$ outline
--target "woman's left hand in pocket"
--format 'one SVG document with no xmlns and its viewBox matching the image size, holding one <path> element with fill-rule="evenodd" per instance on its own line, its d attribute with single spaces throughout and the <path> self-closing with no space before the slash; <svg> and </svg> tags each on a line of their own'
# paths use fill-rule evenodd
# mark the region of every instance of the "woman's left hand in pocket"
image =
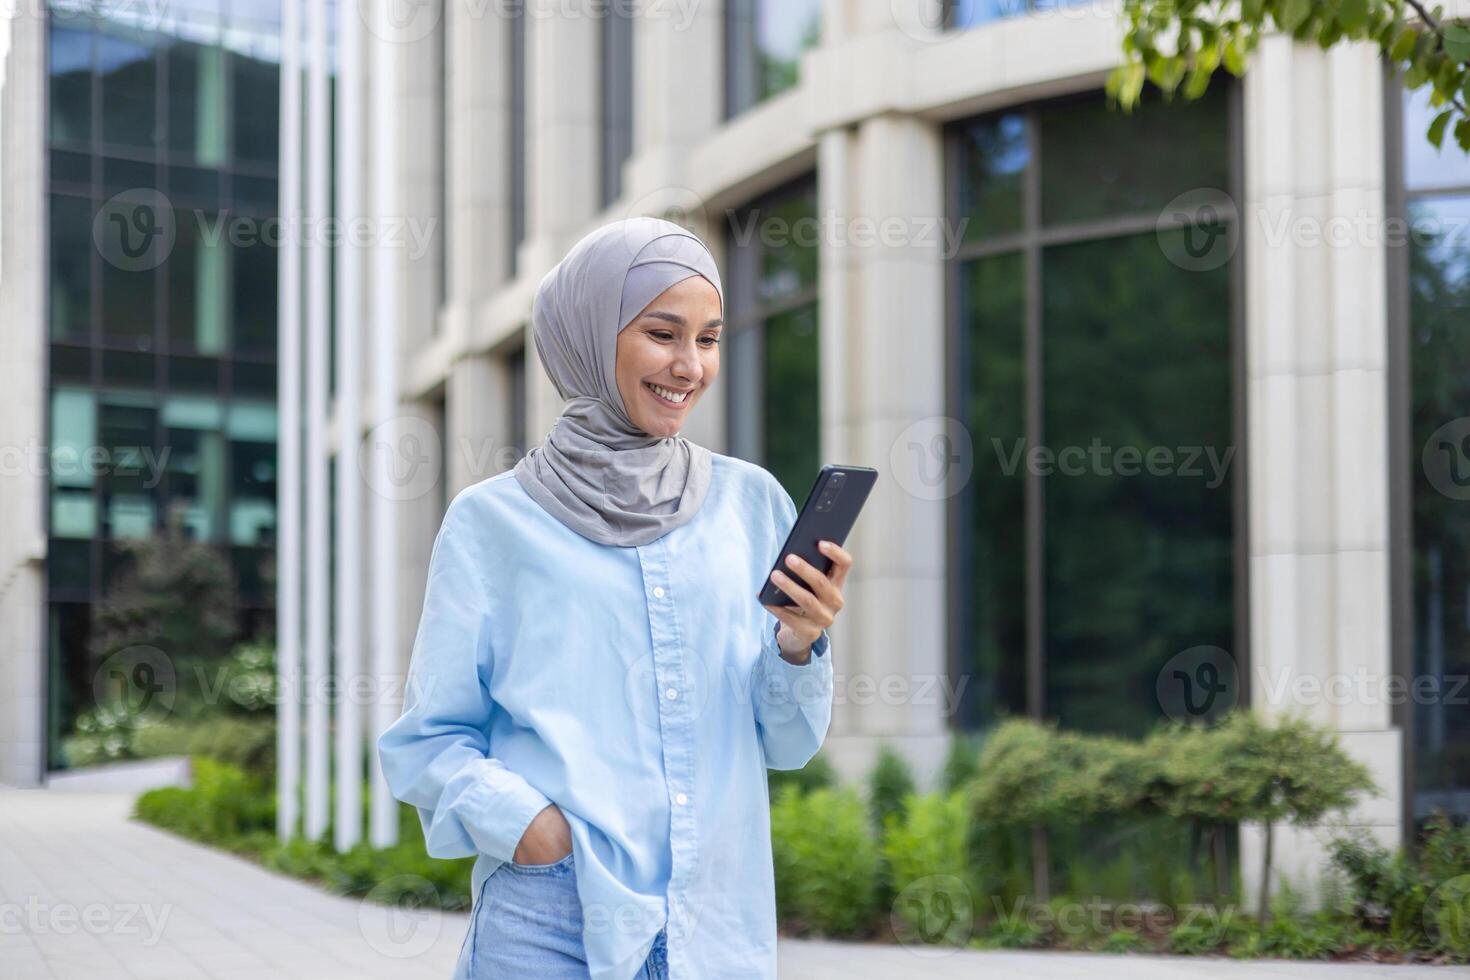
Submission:
<svg viewBox="0 0 1470 980">
<path fill-rule="evenodd" d="M 764 605 L 782 623 L 777 639 L 783 654 L 802 654 L 801 662 L 810 657 L 810 647 L 833 622 L 844 605 L 842 590 L 853 561 L 851 554 L 834 542 L 824 540 L 818 543 L 821 550 L 834 564 L 825 576 L 815 567 L 798 556 L 788 556 L 785 569 L 773 571 L 771 580 L 795 602 L 795 606 Z"/>
</svg>

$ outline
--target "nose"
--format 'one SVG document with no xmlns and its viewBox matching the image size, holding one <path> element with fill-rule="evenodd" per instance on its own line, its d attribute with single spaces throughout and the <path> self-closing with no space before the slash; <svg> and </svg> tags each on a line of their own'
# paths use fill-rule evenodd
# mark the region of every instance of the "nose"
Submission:
<svg viewBox="0 0 1470 980">
<path fill-rule="evenodd" d="M 697 340 L 691 338 L 690 342 L 677 345 L 670 369 L 672 375 L 688 383 L 697 383 L 702 376 L 702 365 L 697 346 Z"/>
</svg>

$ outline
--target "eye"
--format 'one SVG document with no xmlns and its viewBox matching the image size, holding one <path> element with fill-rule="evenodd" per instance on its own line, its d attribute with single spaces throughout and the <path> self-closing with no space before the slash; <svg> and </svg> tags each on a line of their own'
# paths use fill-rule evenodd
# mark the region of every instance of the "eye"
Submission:
<svg viewBox="0 0 1470 980">
<path fill-rule="evenodd" d="M 701 338 L 702 341 L 709 341 L 710 343 L 704 346 L 712 348 L 721 342 L 718 337 L 712 335 Z"/>
<path fill-rule="evenodd" d="M 661 340 L 669 340 L 673 339 L 673 335 L 670 331 L 664 330 L 656 330 L 650 332 L 650 335 Z"/>
</svg>

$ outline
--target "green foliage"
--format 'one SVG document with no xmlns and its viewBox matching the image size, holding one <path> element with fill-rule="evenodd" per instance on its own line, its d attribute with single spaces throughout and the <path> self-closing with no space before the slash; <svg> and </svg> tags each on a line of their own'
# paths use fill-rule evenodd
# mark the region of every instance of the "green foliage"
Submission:
<svg viewBox="0 0 1470 980">
<path fill-rule="evenodd" d="M 1058 731 L 1055 725 L 1017 719 L 1004 722 L 987 737 L 979 763 L 980 774 L 972 781 L 977 819 L 999 825 L 1023 826 L 1083 823 L 1104 814 L 1137 812 L 1145 803 L 1153 767 L 1139 744 L 1105 736 Z"/>
<path fill-rule="evenodd" d="M 1351 915 L 1367 935 L 1394 949 L 1430 948 L 1462 960 L 1470 959 L 1470 824 L 1457 827 L 1441 812 L 1427 822 L 1418 855 L 1402 849 L 1392 852 L 1362 832 L 1334 839 L 1328 847 L 1334 865 L 1346 875 L 1351 895 Z"/>
<path fill-rule="evenodd" d="M 1211 822 L 1258 821 L 1269 823 L 1284 821 L 1297 825 L 1313 824 L 1329 812 L 1344 809 L 1362 792 L 1378 792 L 1367 769 L 1340 749 L 1335 734 L 1300 718 L 1288 717 L 1269 725 L 1250 712 L 1240 710 L 1213 729 L 1171 728 L 1151 743 L 1151 751 L 1165 762 L 1163 808 L 1171 814 Z"/>
<path fill-rule="evenodd" d="M 955 733 L 951 739 L 947 756 L 942 770 L 940 788 L 946 792 L 952 792 L 968 784 L 978 775 L 980 751 L 983 739 L 978 736 L 967 733 Z"/>
<path fill-rule="evenodd" d="M 134 743 L 137 732 L 143 727 L 143 719 L 126 704 L 120 702 L 100 706 L 78 715 L 73 734 L 63 739 L 63 752 L 69 766 L 84 766 L 137 758 Z"/>
<path fill-rule="evenodd" d="M 275 771 L 276 729 L 274 717 L 226 717 L 211 721 L 190 722 L 171 720 L 143 726 L 133 733 L 131 750 L 136 758 L 145 758 L 173 755 L 202 755 L 240 767 L 268 784 L 273 780 Z"/>
<path fill-rule="evenodd" d="M 194 785 L 189 788 L 166 787 L 144 793 L 135 804 L 134 817 L 158 827 L 253 859 L 273 870 L 318 882 L 333 893 L 354 896 L 370 895 L 380 902 L 397 902 L 411 892 L 416 902 L 430 895 L 440 908 L 455 910 L 469 908 L 473 859 L 440 860 L 428 857 L 415 808 L 400 804 L 400 842 L 388 848 L 376 848 L 364 842 L 341 854 L 334 850 L 330 825 L 322 840 L 308 840 L 299 836 L 283 843 L 275 835 L 275 798 L 270 782 L 230 764 L 198 756 L 193 761 Z M 365 807 L 370 794 L 363 793 Z"/>
<path fill-rule="evenodd" d="M 795 785 L 805 793 L 815 789 L 834 786 L 837 781 L 836 774 L 826 756 L 819 751 L 803 768 L 795 770 L 767 770 L 769 799 L 774 800 L 785 785 Z"/>
<path fill-rule="evenodd" d="M 875 828 L 880 829 L 884 826 L 889 815 L 902 813 L 905 798 L 915 792 L 915 785 L 909 765 L 891 746 L 885 744 L 880 747 L 875 765 L 869 777 L 868 792 L 870 815 Z"/>
<path fill-rule="evenodd" d="M 253 831 L 274 830 L 275 812 L 274 796 L 259 779 L 234 766 L 203 756 L 191 758 L 193 786 L 189 788 L 162 788 L 143 794 L 135 803 L 134 816 L 184 836 L 209 843 L 228 841 Z"/>
<path fill-rule="evenodd" d="M 960 943 L 967 939 L 974 924 L 976 891 L 970 868 L 970 804 L 965 792 L 921 794 L 908 794 L 901 807 L 885 817 L 881 851 L 896 901 L 893 907 L 914 935 L 927 942 Z"/>
<path fill-rule="evenodd" d="M 771 818 L 778 912 L 783 918 L 824 935 L 848 935 L 863 932 L 876 915 L 879 851 L 863 799 L 853 788 L 818 788 L 808 792 L 789 785 L 782 788 L 771 808 Z"/>
<path fill-rule="evenodd" d="M 1239 5 L 1217 5 L 1206 0 L 1123 0 L 1127 27 L 1122 41 L 1124 62 L 1108 76 L 1107 94 L 1128 111 L 1138 104 L 1145 81 L 1152 83 L 1168 98 L 1181 89 L 1186 100 L 1201 97 L 1219 68 L 1237 77 L 1244 75 L 1249 58 L 1264 35 L 1276 29 L 1302 42 L 1314 42 L 1325 50 L 1342 41 L 1375 43 L 1412 90 L 1431 84 L 1430 107 L 1440 108 L 1425 136 L 1438 148 L 1451 124 L 1458 147 L 1470 153 L 1470 114 L 1465 103 L 1470 96 L 1470 27 L 1463 21 L 1444 21 L 1442 6 L 1429 11 L 1413 0 L 1336 0 L 1330 4 L 1303 0 L 1245 0 Z"/>
</svg>

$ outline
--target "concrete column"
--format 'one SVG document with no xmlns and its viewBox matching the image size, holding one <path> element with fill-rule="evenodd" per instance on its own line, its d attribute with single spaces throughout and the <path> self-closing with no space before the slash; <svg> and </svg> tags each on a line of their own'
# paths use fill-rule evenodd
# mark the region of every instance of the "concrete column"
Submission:
<svg viewBox="0 0 1470 980">
<path fill-rule="evenodd" d="M 450 68 L 448 91 L 455 123 L 449 137 L 448 188 L 449 294 L 455 307 L 487 297 L 509 269 L 510 204 L 509 193 L 509 158 L 511 106 L 509 64 L 510 21 L 493 13 L 495 9 L 471 0 L 448 0 L 446 14 Z"/>
<path fill-rule="evenodd" d="M 44 559 L 48 478 L 43 458 L 26 447 L 39 446 L 46 427 L 46 340 L 45 303 L 47 220 L 45 184 L 45 20 L 34 5 L 19 5 L 10 16 L 10 49 L 0 55 L 0 245 L 0 363 L 7 365 L 6 383 L 0 387 L 0 445 L 25 451 L 19 466 L 0 478 L 0 505 L 7 517 L 0 527 L 0 782 L 23 786 L 40 785 L 46 773 L 45 717 L 47 604 Z"/>
<path fill-rule="evenodd" d="M 277 671 L 279 688 L 284 694 L 277 707 L 277 836 L 285 840 L 295 835 L 300 814 L 301 738 L 302 574 L 301 389 L 301 242 L 297 236 L 287 236 L 282 243 L 278 266 L 278 401 L 279 405 L 278 460 L 279 531 L 277 537 Z M 282 0 L 282 70 L 280 110 L 280 207 L 282 218 L 291 223 L 301 212 L 302 191 L 299 164 L 302 149 L 301 76 L 301 3 L 297 0 Z"/>
<path fill-rule="evenodd" d="M 516 456 L 512 450 L 508 406 L 509 375 L 503 360 L 487 353 L 462 357 L 452 365 L 446 385 L 445 400 L 444 477 L 448 482 L 447 494 L 450 499 L 462 489 L 496 474 L 515 462 Z"/>
<path fill-rule="evenodd" d="M 688 213 L 701 210 L 686 187 L 685 169 L 690 149 L 717 129 L 723 120 L 723 3 L 692 4 L 687 12 L 671 4 L 657 16 L 641 15 L 634 22 L 634 150 L 625 170 L 624 205 L 615 217 L 660 213 L 664 207 L 682 207 Z"/>
<path fill-rule="evenodd" d="M 399 190 L 398 209 L 389 213 L 385 233 L 393 233 L 395 222 L 402 221 L 404 233 L 394 241 L 400 253 L 403 288 L 399 337 L 405 359 L 431 341 L 438 330 L 440 308 L 445 299 L 443 271 L 446 226 L 460 219 L 445 213 L 440 189 L 445 176 L 443 96 L 447 88 L 441 75 L 446 69 L 440 45 L 448 49 L 442 5 L 446 0 L 434 0 L 428 9 L 439 15 L 418 14 L 428 26 L 397 38 L 395 55 L 399 62 L 398 87 L 396 93 Z"/>
<path fill-rule="evenodd" d="M 836 625 L 834 648 L 840 650 L 838 697 L 828 744 L 834 763 L 852 779 L 864 776 L 878 742 L 885 739 L 908 758 L 921 785 L 932 785 L 949 745 L 943 686 L 945 675 L 945 499 L 927 499 L 914 470 L 915 458 L 901 444 L 915 438 L 931 438 L 944 413 L 944 296 L 943 241 L 935 223 L 943 219 L 943 146 L 939 126 L 917 118 L 883 115 L 864 120 L 851 138 L 838 131 L 823 137 L 820 180 L 831 181 L 820 194 L 824 280 L 822 324 L 824 458 L 876 466 L 881 475 L 850 543 L 863 558 L 848 584 L 852 614 Z M 873 234 L 887 222 L 902 229 L 898 236 Z"/>
<path fill-rule="evenodd" d="M 565 10 L 556 0 L 526 0 L 528 93 L 527 106 L 527 241 L 524 246 L 522 269 L 535 278 L 555 264 L 585 231 L 598 210 L 597 160 L 598 156 L 598 67 L 599 20 L 578 9 Z"/>
<path fill-rule="evenodd" d="M 1401 731 L 1393 726 L 1383 684 L 1391 671 L 1388 556 L 1387 347 L 1384 246 L 1380 235 L 1342 241 L 1329 238 L 1330 223 L 1382 229 L 1385 212 L 1381 77 L 1374 49 L 1343 45 L 1328 52 L 1275 35 L 1264 42 L 1243 82 L 1247 126 L 1243 244 L 1246 269 L 1250 547 L 1250 694 L 1255 710 L 1269 717 L 1294 712 L 1339 731 L 1345 749 L 1369 766 L 1385 795 L 1361 802 L 1345 819 L 1395 845 L 1401 836 Z M 1277 827 L 1274 864 L 1307 895 L 1314 895 L 1328 833 Z M 1257 826 L 1243 827 L 1241 856 L 1247 895 L 1256 896 L 1263 835 Z M 1274 232 L 1280 228 L 1316 230 L 1317 240 Z M 1351 682 L 1346 699 L 1326 696 L 1341 681 Z"/>
</svg>

